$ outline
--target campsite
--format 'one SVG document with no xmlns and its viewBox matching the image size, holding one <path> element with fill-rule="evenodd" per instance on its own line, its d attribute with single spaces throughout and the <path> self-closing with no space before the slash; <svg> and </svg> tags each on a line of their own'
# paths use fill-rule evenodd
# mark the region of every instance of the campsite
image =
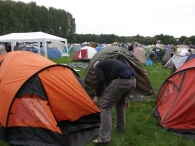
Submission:
<svg viewBox="0 0 195 146">
<path fill-rule="evenodd" d="M 194 88 L 195 78 L 195 48 L 194 21 L 195 3 L 191 1 L 181 1 L 174 2 L 165 0 L 160 2 L 157 7 L 150 8 L 154 4 L 154 0 L 144 1 L 123 1 L 122 7 L 113 1 L 99 1 L 94 5 L 89 1 L 47 1 L 34 0 L 27 3 L 22 0 L 0 0 L 0 7 L 0 56 L 0 146 L 92 146 L 96 145 L 107 146 L 190 146 L 195 145 L 195 92 Z M 98 11 L 94 8 L 103 8 Z M 99 65 L 95 64 L 100 61 Z"/>
<path fill-rule="evenodd" d="M 93 103 L 92 99 L 95 95 L 95 90 L 96 80 L 93 65 L 96 60 L 109 59 L 116 59 L 124 62 L 132 68 L 137 76 L 136 87 L 129 100 L 131 103 L 130 108 L 125 110 L 125 133 L 118 133 L 113 129 L 116 122 L 115 116 L 116 114 L 114 108 L 112 112 L 112 122 L 113 126 L 112 135 L 112 139 L 108 145 L 134 145 L 139 146 L 146 145 L 192 145 L 194 142 L 193 127 L 194 120 L 190 113 L 186 114 L 185 112 L 194 111 L 194 103 L 192 98 L 194 94 L 193 90 L 189 93 L 185 95 L 186 90 L 190 87 L 189 81 L 193 82 L 193 78 L 190 80 L 194 70 L 194 54 L 188 57 L 182 57 L 178 55 L 181 50 L 186 50 L 187 46 L 181 48 L 171 57 L 171 51 L 165 51 L 163 44 L 161 47 L 161 56 L 164 60 L 164 65 L 161 61 L 150 60 L 151 53 L 154 53 L 154 45 L 135 47 L 135 53 L 131 52 L 121 45 L 115 42 L 111 44 L 106 44 L 97 46 L 97 43 L 91 43 L 77 44 L 68 48 L 67 39 L 62 38 L 42 32 L 32 32 L 28 33 L 13 33 L 0 36 L 0 42 L 11 42 L 11 52 L 3 52 L 0 56 L 0 75 L 1 79 L 0 90 L 0 112 L 5 111 L 1 114 L 0 121 L 1 125 L 0 130 L 0 138 L 11 144 L 18 145 L 35 145 L 44 144 L 45 146 L 49 144 L 71 146 L 89 146 L 93 145 L 91 141 L 97 136 L 100 123 L 100 108 Z M 25 42 L 24 46 L 14 52 L 14 46 L 18 42 Z M 177 105 L 182 105 L 181 101 L 187 102 L 188 98 L 191 103 L 183 109 Z M 171 67 L 167 68 L 167 62 Z M 181 100 L 185 96 L 187 100 Z M 38 45 L 33 43 L 38 41 Z M 184 82 L 184 78 L 189 82 Z M 176 115 L 178 110 L 180 115 Z M 148 61 L 152 61 L 149 65 Z M 164 123 L 168 125 L 164 127 Z M 179 116 L 182 120 L 178 119 Z"/>
<path fill-rule="evenodd" d="M 152 85 L 154 92 L 155 92 L 153 96 L 149 100 L 142 102 L 132 102 L 130 108 L 126 110 L 126 128 L 124 133 L 117 133 L 113 128 L 112 135 L 112 141 L 108 144 L 103 144 L 106 146 L 116 146 L 114 145 L 123 146 L 127 146 L 131 145 L 136 146 L 147 146 L 145 145 L 154 146 L 159 145 L 163 146 L 166 145 L 173 146 L 177 145 L 188 146 L 194 145 L 194 141 L 189 139 L 183 138 L 172 132 L 168 132 L 164 130 L 160 129 L 162 128 L 157 125 L 157 120 L 153 114 L 151 113 L 155 105 L 156 99 L 158 92 L 161 87 L 161 86 L 166 79 L 173 74 L 172 70 L 168 70 L 165 68 L 159 63 L 155 63 L 154 62 L 152 66 L 146 66 L 145 62 L 143 65 L 144 69 L 145 68 Z M 81 70 L 77 73 L 82 77 L 83 76 L 85 72 L 85 68 L 76 68 L 76 69 Z M 53 59 L 54 62 L 59 63 L 64 61 L 68 62 L 67 58 L 59 59 Z M 90 143 L 86 146 L 94 146 L 94 143 Z M 114 115 L 116 114 L 115 110 L 113 110 L 112 114 Z M 113 127 L 114 125 L 115 119 L 113 119 Z"/>
<path fill-rule="evenodd" d="M 120 146 L 129 145 L 141 146 L 146 145 L 154 146 L 159 145 L 168 145 L 172 146 L 179 145 L 190 146 L 194 144 L 193 140 L 186 139 L 181 137 L 174 133 L 163 130 L 157 124 L 157 120 L 152 112 L 155 105 L 157 95 L 160 88 L 164 81 L 168 78 L 173 74 L 172 70 L 165 69 L 160 63 L 155 63 L 151 66 L 146 66 L 146 64 L 142 62 L 141 66 L 145 69 L 151 83 L 154 93 L 150 98 L 145 101 L 139 101 L 131 102 L 130 108 L 126 110 L 126 118 L 125 133 L 117 133 L 113 128 L 112 134 L 112 138 L 111 142 L 107 145 L 115 146 L 116 144 Z M 71 64 L 80 64 L 87 65 L 91 62 L 81 61 L 75 61 L 70 59 L 73 58 L 74 54 L 70 54 L 70 56 L 64 56 L 60 58 L 51 59 L 52 62 L 48 64 L 66 64 L 71 66 Z M 78 66 L 73 68 L 78 71 L 77 72 L 81 79 L 82 79 L 85 73 L 86 69 Z M 86 146 L 94 146 L 90 141 Z M 1 142 L 1 145 L 9 145 L 9 144 Z M 113 127 L 115 122 L 114 115 L 113 117 Z M 115 110 L 113 110 L 112 114 L 115 115 Z"/>
</svg>

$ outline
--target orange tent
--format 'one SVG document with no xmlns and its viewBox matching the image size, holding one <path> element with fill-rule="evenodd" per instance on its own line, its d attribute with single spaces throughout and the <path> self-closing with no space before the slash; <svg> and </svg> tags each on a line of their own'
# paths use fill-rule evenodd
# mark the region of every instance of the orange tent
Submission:
<svg viewBox="0 0 195 146">
<path fill-rule="evenodd" d="M 9 143 L 15 145 L 42 145 L 40 146 L 49 145 L 80 145 L 86 145 L 98 132 L 100 120 L 99 114 L 100 110 L 92 101 L 81 85 L 78 80 L 78 74 L 71 68 L 67 66 L 57 64 L 40 55 L 26 51 L 15 51 L 0 55 L 0 140 L 5 140 Z M 74 140 L 70 139 L 75 135 Z M 80 134 L 82 130 L 83 134 Z"/>
<path fill-rule="evenodd" d="M 195 140 L 195 92 L 194 88 L 195 76 L 194 77 L 195 71 L 195 58 L 190 60 L 184 64 L 171 75 L 163 84 L 160 89 L 157 97 L 156 104 L 154 112 L 154 115 L 157 117 L 158 123 L 162 128 L 168 131 L 172 131 L 177 133 L 181 136 Z"/>
</svg>

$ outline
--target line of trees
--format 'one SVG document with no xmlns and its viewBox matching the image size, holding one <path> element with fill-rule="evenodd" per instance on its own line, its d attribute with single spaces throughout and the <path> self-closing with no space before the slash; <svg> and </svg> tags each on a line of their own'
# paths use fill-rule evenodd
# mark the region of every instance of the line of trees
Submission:
<svg viewBox="0 0 195 146">
<path fill-rule="evenodd" d="M 161 43 L 164 44 L 188 44 L 189 40 L 190 41 L 195 43 L 195 36 L 188 37 L 184 36 L 183 36 L 179 38 L 175 38 L 172 36 L 160 34 L 161 35 L 156 35 L 153 37 L 146 36 L 148 37 L 140 36 L 140 35 L 125 37 L 127 36 L 119 36 L 112 34 L 108 35 L 100 34 L 102 35 L 88 34 L 76 34 L 76 39 L 79 43 L 84 42 L 90 42 L 107 43 L 114 43 L 112 42 L 126 43 L 130 42 L 131 43 L 132 41 L 147 45 L 156 44 L 157 39 L 158 40 L 161 40 Z"/>
<path fill-rule="evenodd" d="M 144 37 L 139 35 L 133 36 L 118 36 L 114 34 L 102 34 L 98 35 L 94 34 L 76 34 L 76 26 L 75 19 L 72 14 L 61 9 L 57 9 L 52 7 L 47 8 L 44 6 L 39 6 L 34 2 L 26 3 L 18 1 L 18 2 L 11 0 L 0 1 L 0 35 L 19 32 L 35 32 L 40 31 L 61 37 L 66 38 L 69 43 L 95 42 L 102 43 L 110 43 L 117 42 L 126 43 L 134 41 L 139 43 L 148 45 L 151 44 L 156 44 L 156 40 L 160 39 L 162 44 L 172 44 L 176 43 L 178 44 L 187 43 L 190 41 L 195 44 L 195 36 L 188 37 L 182 36 L 179 38 L 175 38 L 172 36 L 160 34 L 153 37 L 148 37 L 150 36 Z"/>
<path fill-rule="evenodd" d="M 47 9 L 45 6 L 40 6 L 36 5 L 36 2 L 25 3 L 23 2 L 18 1 L 18 2 L 10 0 L 5 0 L 7 1 L 0 1 L 0 35 L 9 34 L 7 33 L 24 32 L 32 32 L 41 31 L 47 33 L 65 38 L 69 40 L 73 40 L 76 38 L 71 38 L 75 35 L 76 27 L 75 20 L 72 15 L 71 13 L 67 12 L 64 10 L 51 7 Z"/>
</svg>

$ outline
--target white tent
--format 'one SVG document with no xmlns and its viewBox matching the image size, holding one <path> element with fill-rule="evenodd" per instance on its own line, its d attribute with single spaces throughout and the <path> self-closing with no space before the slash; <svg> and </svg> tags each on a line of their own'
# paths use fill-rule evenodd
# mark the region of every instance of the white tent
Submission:
<svg viewBox="0 0 195 146">
<path fill-rule="evenodd" d="M 81 48 L 80 48 L 75 54 L 72 59 L 73 60 L 91 60 L 92 58 L 97 52 L 95 49 L 95 48 L 89 46 L 85 46 Z"/>
<path fill-rule="evenodd" d="M 62 41 L 66 44 L 66 48 L 68 48 L 67 43 L 67 39 L 59 37 L 52 35 L 42 32 L 28 32 L 26 33 L 13 33 L 1 36 L 0 37 L 0 42 L 11 42 L 12 51 L 14 50 L 14 46 L 16 43 L 17 42 L 37 42 L 39 46 L 38 45 L 39 51 L 40 54 L 40 42 L 42 42 L 44 50 L 44 53 L 47 58 L 47 42 L 56 41 Z"/>
<path fill-rule="evenodd" d="M 188 57 L 189 56 L 179 57 L 181 56 L 177 57 L 172 57 L 171 60 L 174 64 L 176 68 L 177 69 L 184 64 Z"/>
</svg>

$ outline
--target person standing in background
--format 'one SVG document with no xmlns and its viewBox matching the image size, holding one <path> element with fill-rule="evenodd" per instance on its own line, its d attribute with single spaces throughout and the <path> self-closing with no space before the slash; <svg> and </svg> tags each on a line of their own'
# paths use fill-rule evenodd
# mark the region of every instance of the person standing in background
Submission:
<svg viewBox="0 0 195 146">
<path fill-rule="evenodd" d="M 192 53 L 191 49 L 187 49 L 189 50 L 182 50 L 179 55 L 179 56 L 183 57 L 188 56 L 190 56 Z"/>
<path fill-rule="evenodd" d="M 20 50 L 19 49 L 19 43 L 17 41 L 16 44 L 14 47 L 14 51 Z"/>
<path fill-rule="evenodd" d="M 161 44 L 160 46 L 160 40 L 157 40 L 156 48 L 155 53 L 156 51 L 157 61 L 160 61 L 160 48 Z"/>
<path fill-rule="evenodd" d="M 128 50 L 133 53 L 134 53 L 134 44 L 135 44 L 133 40 L 131 44 L 128 48 Z"/>
<path fill-rule="evenodd" d="M 7 52 L 11 52 L 11 45 L 7 43 L 5 43 L 5 49 Z"/>
<path fill-rule="evenodd" d="M 195 52 L 195 46 L 191 43 L 193 42 L 189 42 L 189 47 L 192 51 L 193 55 Z"/>
</svg>

